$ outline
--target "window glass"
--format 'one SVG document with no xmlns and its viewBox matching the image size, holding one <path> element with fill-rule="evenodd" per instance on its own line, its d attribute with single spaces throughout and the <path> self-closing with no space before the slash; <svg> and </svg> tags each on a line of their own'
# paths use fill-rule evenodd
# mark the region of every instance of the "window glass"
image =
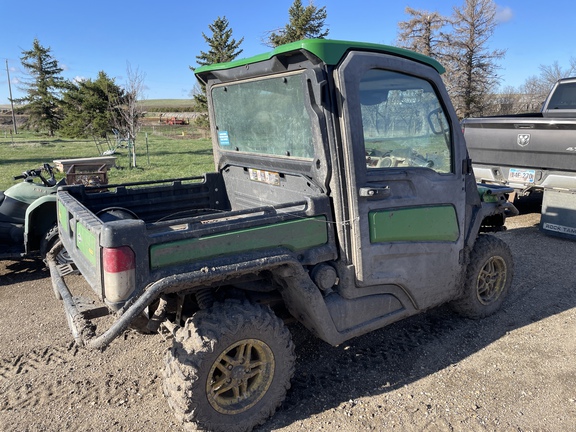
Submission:
<svg viewBox="0 0 576 432">
<path fill-rule="evenodd" d="M 360 98 L 367 169 L 377 169 L 401 167 L 426 167 L 441 173 L 447 173 L 452 171 L 451 138 L 448 121 L 434 89 L 428 81 L 408 75 L 386 70 L 372 69 L 365 74 L 360 83 Z"/>
<path fill-rule="evenodd" d="M 302 158 L 313 158 L 314 154 L 312 129 L 310 116 L 306 108 L 306 95 L 302 73 L 278 77 L 255 80 L 223 85 L 213 88 L 212 94 L 219 145 L 222 150 L 245 152 Z"/>
<path fill-rule="evenodd" d="M 576 109 L 576 83 L 565 83 L 559 85 L 552 96 L 549 104 L 548 109 Z"/>
</svg>

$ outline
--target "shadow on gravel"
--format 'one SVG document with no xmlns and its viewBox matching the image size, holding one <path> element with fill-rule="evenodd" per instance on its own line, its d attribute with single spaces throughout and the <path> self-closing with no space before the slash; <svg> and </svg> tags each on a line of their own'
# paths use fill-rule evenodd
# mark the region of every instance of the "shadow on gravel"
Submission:
<svg viewBox="0 0 576 432">
<path fill-rule="evenodd" d="M 534 213 L 540 213 L 542 205 L 543 198 L 543 194 L 535 192 L 527 196 L 521 197 L 515 197 L 514 204 L 517 208 L 521 214 Z"/>
<path fill-rule="evenodd" d="M 498 235 L 511 246 L 515 261 L 515 277 L 511 291 L 502 309 L 493 316 L 478 321 L 461 318 L 446 305 L 347 342 L 338 347 L 332 347 L 314 338 L 298 327 L 292 329 L 298 358 L 294 379 L 286 400 L 273 418 L 257 430 L 262 431 L 284 427 L 311 416 L 335 408 L 344 403 L 362 397 L 385 394 L 455 364 L 494 342 L 509 332 L 570 309 L 576 307 L 576 281 L 573 276 L 573 254 L 575 243 L 567 240 L 545 236 L 535 226 L 510 230 Z"/>
<path fill-rule="evenodd" d="M 40 260 L 23 259 L 18 261 L 0 261 L 0 287 L 22 282 L 30 281 L 45 278 L 50 276 L 49 272 L 44 263 Z"/>
</svg>

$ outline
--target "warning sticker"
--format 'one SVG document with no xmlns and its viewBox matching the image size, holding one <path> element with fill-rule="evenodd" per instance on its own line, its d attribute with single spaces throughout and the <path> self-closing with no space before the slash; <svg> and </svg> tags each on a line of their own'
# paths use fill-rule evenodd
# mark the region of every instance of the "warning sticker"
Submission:
<svg viewBox="0 0 576 432">
<path fill-rule="evenodd" d="M 276 186 L 280 186 L 280 174 L 276 172 L 272 172 L 263 170 L 255 169 L 250 168 L 248 171 L 249 173 L 250 180 L 264 183 Z"/>
<path fill-rule="evenodd" d="M 228 136 L 228 131 L 219 131 L 218 134 L 218 138 L 220 146 L 228 146 L 230 145 L 229 134 Z"/>
</svg>

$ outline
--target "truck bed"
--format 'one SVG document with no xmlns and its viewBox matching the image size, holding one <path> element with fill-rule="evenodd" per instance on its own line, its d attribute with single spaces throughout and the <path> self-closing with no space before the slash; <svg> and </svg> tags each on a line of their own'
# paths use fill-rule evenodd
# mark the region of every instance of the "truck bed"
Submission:
<svg viewBox="0 0 576 432">
<path fill-rule="evenodd" d="M 253 182 L 242 169 L 229 169 L 229 186 L 220 173 L 213 173 L 186 181 L 179 180 L 153 185 L 143 184 L 108 186 L 108 190 L 98 192 L 80 185 L 61 188 L 58 192 L 58 216 L 62 242 L 72 259 L 99 297 L 113 309 L 118 309 L 126 300 L 111 302 L 106 297 L 103 279 L 103 250 L 128 246 L 135 252 L 136 295 L 152 282 L 200 266 L 210 265 L 210 260 L 247 251 L 281 248 L 298 255 L 302 263 L 311 263 L 334 256 L 333 235 L 327 223 L 331 215 L 328 197 L 318 192 L 299 176 L 283 177 L 283 187 L 270 194 L 271 187 L 261 182 Z M 228 187 L 235 187 L 235 201 L 231 203 L 226 192 Z"/>
</svg>

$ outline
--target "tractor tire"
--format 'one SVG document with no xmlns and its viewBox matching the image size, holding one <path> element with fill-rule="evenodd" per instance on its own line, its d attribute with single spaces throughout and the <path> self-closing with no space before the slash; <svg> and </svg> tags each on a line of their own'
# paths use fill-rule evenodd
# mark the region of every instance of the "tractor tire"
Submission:
<svg viewBox="0 0 576 432">
<path fill-rule="evenodd" d="M 452 302 L 452 306 L 459 314 L 468 318 L 477 319 L 486 317 L 496 312 L 501 306 L 510 288 L 513 277 L 514 266 L 511 251 L 505 242 L 491 235 L 480 235 L 476 241 L 470 256 L 470 260 L 467 269 L 463 295 L 458 299 Z"/>
<path fill-rule="evenodd" d="M 295 353 L 290 333 L 282 321 L 268 308 L 245 301 L 227 300 L 223 303 L 217 303 L 208 309 L 198 311 L 176 332 L 172 349 L 167 353 L 164 380 L 164 393 L 171 408 L 187 430 L 202 430 L 234 432 L 248 431 L 266 421 L 283 401 L 294 373 Z"/>
</svg>

